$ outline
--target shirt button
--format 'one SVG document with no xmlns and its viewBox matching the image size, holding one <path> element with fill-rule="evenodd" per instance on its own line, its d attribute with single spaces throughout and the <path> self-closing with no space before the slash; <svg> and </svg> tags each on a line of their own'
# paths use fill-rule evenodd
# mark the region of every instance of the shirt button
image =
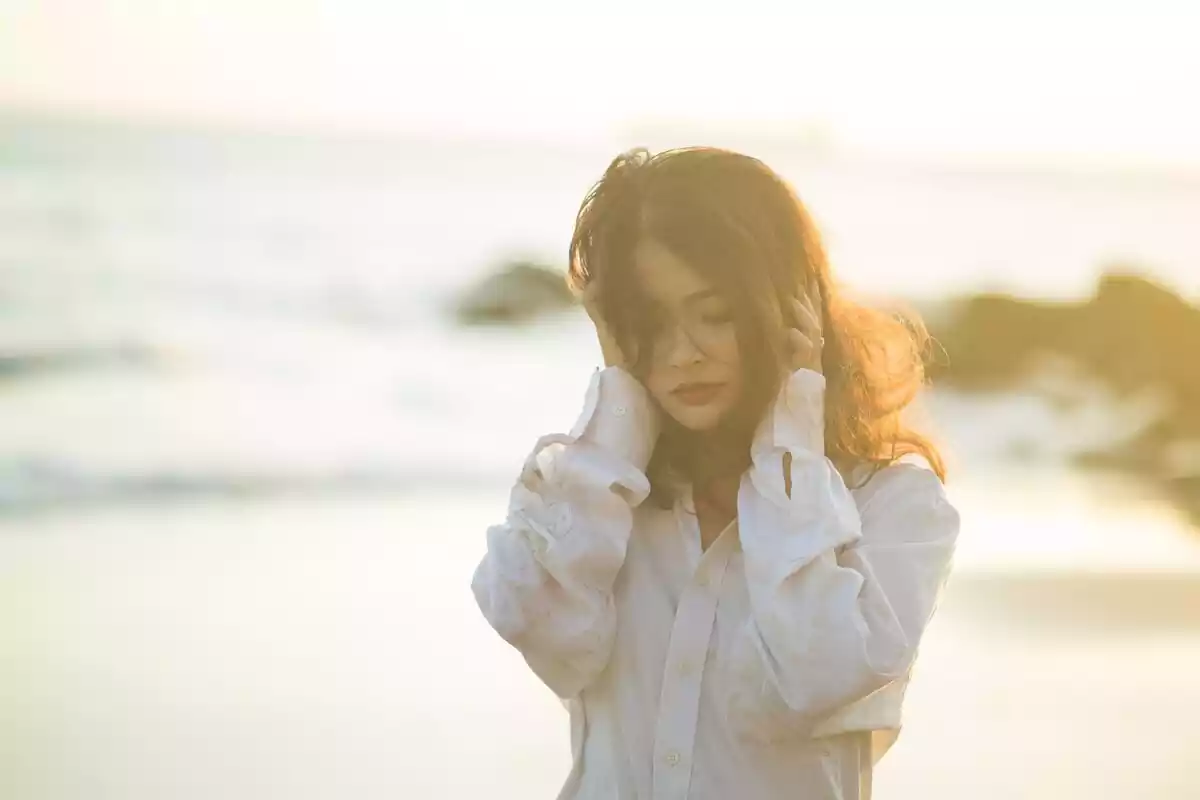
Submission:
<svg viewBox="0 0 1200 800">
<path fill-rule="evenodd" d="M 626 408 L 623 406 L 617 406 L 614 410 L 614 414 L 619 417 L 623 417 L 626 413 Z"/>
<path fill-rule="evenodd" d="M 677 765 L 680 760 L 680 756 L 678 752 L 672 751 L 666 755 L 665 760 L 668 765 L 673 767 Z"/>
</svg>

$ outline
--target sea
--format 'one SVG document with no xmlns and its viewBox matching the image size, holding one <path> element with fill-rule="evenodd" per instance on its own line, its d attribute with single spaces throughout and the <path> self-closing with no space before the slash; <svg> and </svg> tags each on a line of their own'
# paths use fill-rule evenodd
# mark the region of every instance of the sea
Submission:
<svg viewBox="0 0 1200 800">
<path fill-rule="evenodd" d="M 579 200 L 615 153 L 640 141 L 522 141 L 239 130 L 0 114 L 0 797 L 16 800 L 212 798 L 553 798 L 570 765 L 566 712 L 477 614 L 468 585 L 489 525 L 503 519 L 508 489 L 535 438 L 571 426 L 599 354 L 584 314 L 572 309 L 519 325 L 463 327 L 454 320 L 455 298 L 511 258 L 562 264 Z M 904 734 L 878 767 L 878 798 L 1200 798 L 1194 763 L 1200 744 L 1200 532 L 1148 482 L 1071 467 L 1071 455 L 1127 434 L 1144 418 L 1145 398 L 1117 397 L 1077 376 L 1067 405 L 1034 386 L 986 396 L 931 390 L 919 409 L 948 453 L 951 495 L 964 517 L 956 571 L 924 644 L 908 701 Z M 1200 301 L 1200 174 L 888 159 L 768 142 L 756 153 L 791 180 L 821 226 L 837 275 L 863 297 L 897 297 L 932 308 L 973 291 L 1004 291 L 1031 298 L 1085 299 L 1107 267 L 1138 271 Z"/>
</svg>

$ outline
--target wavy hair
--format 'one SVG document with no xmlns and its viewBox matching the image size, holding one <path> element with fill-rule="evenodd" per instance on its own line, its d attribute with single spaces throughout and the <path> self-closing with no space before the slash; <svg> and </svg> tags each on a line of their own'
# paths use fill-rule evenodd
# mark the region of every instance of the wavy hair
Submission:
<svg viewBox="0 0 1200 800">
<path fill-rule="evenodd" d="M 944 462 L 933 442 L 904 423 L 902 413 L 925 384 L 924 357 L 930 339 L 916 315 L 890 313 L 852 301 L 834 282 L 816 226 L 793 189 L 761 161 L 723 148 L 684 148 L 657 153 L 638 148 L 617 156 L 583 200 L 570 244 L 568 282 L 579 293 L 598 277 L 597 307 L 629 360 L 632 372 L 644 375 L 656 324 L 633 274 L 633 251 L 639 241 L 650 238 L 663 245 L 713 285 L 731 305 L 745 377 L 745 393 L 731 420 L 714 433 L 696 434 L 667 419 L 647 471 L 654 497 L 666 505 L 679 479 L 699 483 L 723 475 L 736 474 L 749 466 L 752 429 L 769 409 L 786 375 L 782 308 L 809 285 L 819 286 L 824 336 L 822 369 L 826 377 L 825 453 L 844 475 L 866 464 L 868 475 L 908 454 L 920 454 L 944 481 Z"/>
</svg>

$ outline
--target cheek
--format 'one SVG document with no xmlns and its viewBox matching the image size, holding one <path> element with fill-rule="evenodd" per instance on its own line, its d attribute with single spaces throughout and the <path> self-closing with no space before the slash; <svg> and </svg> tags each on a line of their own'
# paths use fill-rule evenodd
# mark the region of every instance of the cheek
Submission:
<svg viewBox="0 0 1200 800">
<path fill-rule="evenodd" d="M 732 390 L 726 400 L 727 409 L 740 404 L 744 383 L 742 358 L 736 335 L 732 334 L 724 338 L 719 347 L 714 350 L 713 355 L 714 360 L 719 361 L 725 368 Z"/>
<path fill-rule="evenodd" d="M 711 361 L 720 364 L 729 377 L 733 378 L 741 374 L 742 362 L 741 355 L 736 332 L 729 331 L 713 337 L 706 345 L 706 353 Z"/>
<path fill-rule="evenodd" d="M 652 365 L 645 376 L 645 385 L 651 395 L 661 406 L 668 402 L 670 397 L 669 392 L 674 387 L 665 369 Z"/>
<path fill-rule="evenodd" d="M 717 359 L 735 369 L 740 371 L 741 363 L 740 349 L 736 333 L 730 333 L 722 338 L 718 352 L 714 354 Z"/>
</svg>

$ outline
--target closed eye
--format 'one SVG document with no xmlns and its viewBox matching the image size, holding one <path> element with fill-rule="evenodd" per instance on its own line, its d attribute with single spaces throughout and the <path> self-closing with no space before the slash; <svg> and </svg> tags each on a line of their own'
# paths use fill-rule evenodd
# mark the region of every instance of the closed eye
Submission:
<svg viewBox="0 0 1200 800">
<path fill-rule="evenodd" d="M 713 289 L 709 288 L 696 291 L 689 294 L 683 300 L 684 305 L 692 306 L 704 301 L 718 297 L 717 292 Z"/>
<path fill-rule="evenodd" d="M 732 321 L 732 316 L 726 312 L 713 312 L 702 315 L 701 320 L 707 324 L 719 325 L 728 323 Z"/>
</svg>

